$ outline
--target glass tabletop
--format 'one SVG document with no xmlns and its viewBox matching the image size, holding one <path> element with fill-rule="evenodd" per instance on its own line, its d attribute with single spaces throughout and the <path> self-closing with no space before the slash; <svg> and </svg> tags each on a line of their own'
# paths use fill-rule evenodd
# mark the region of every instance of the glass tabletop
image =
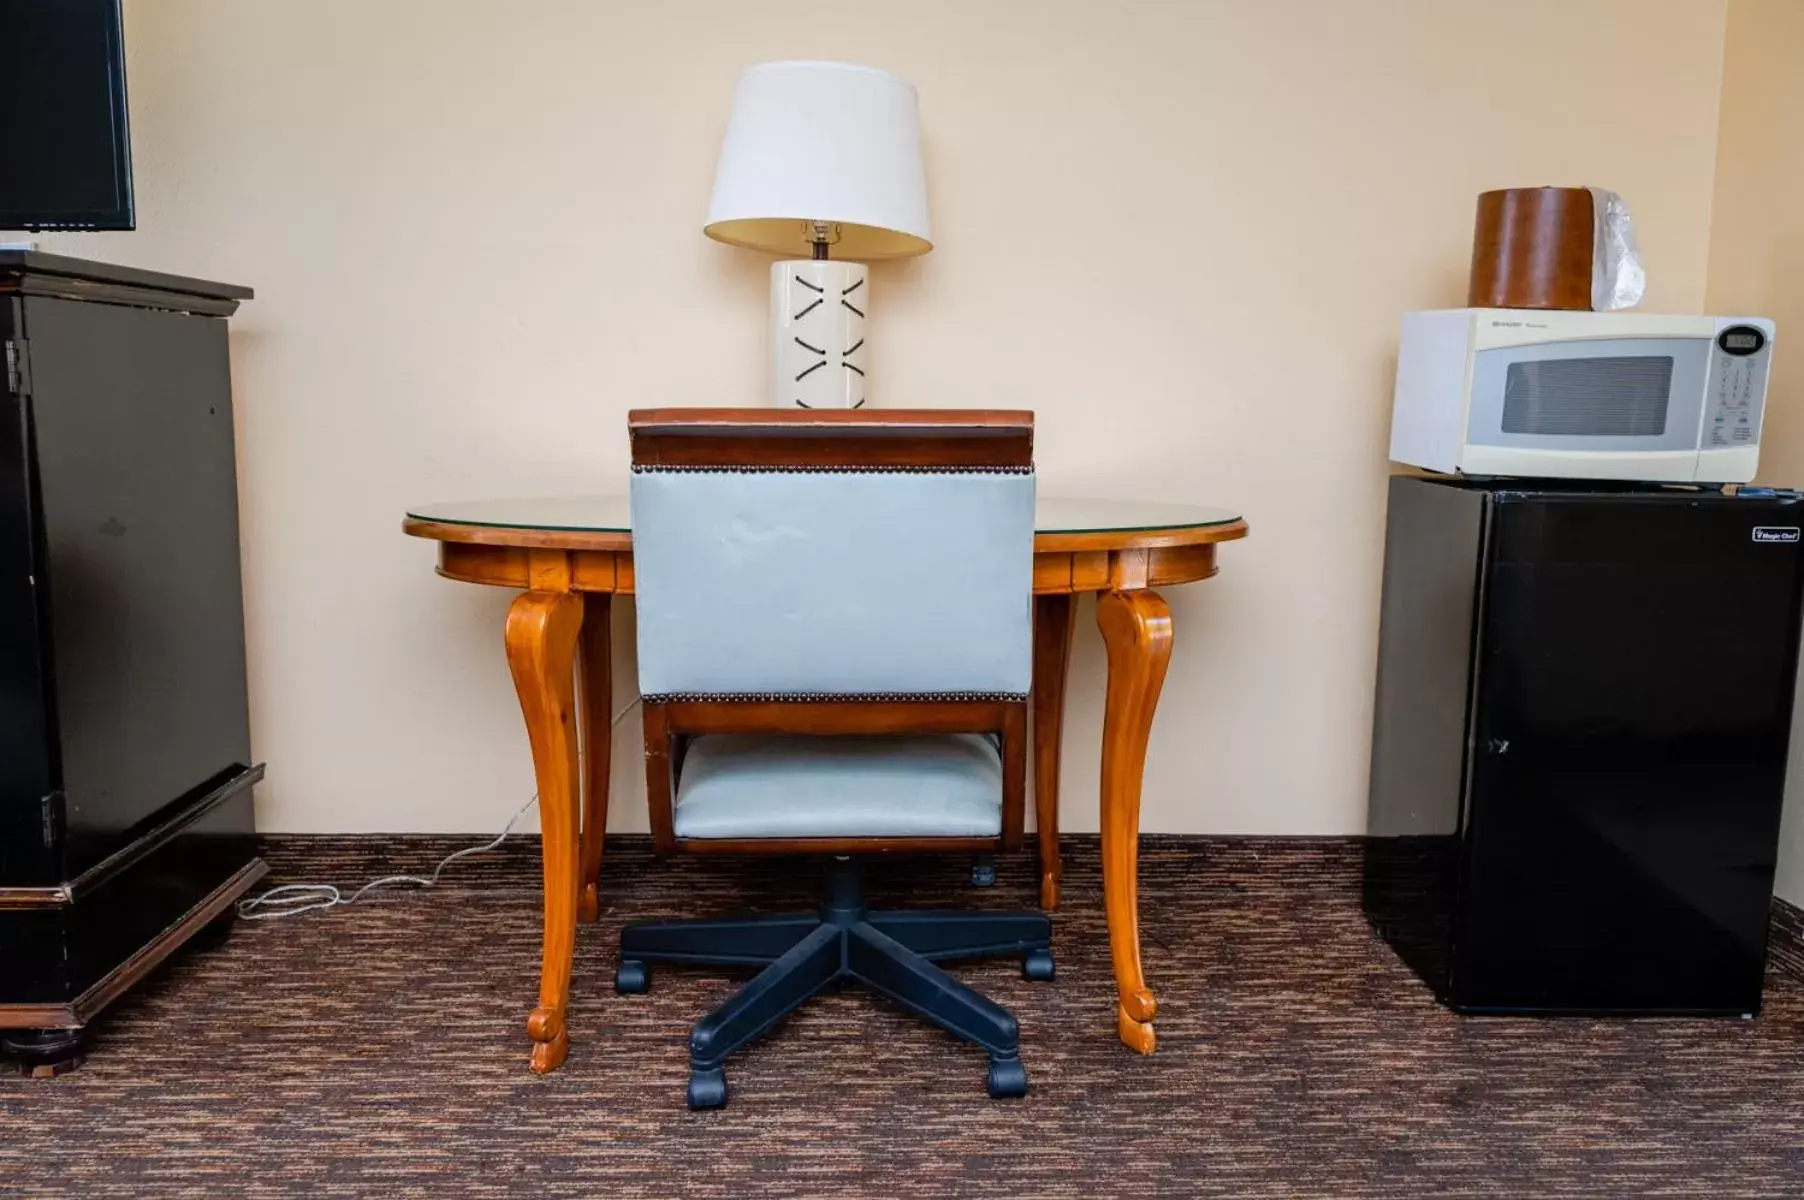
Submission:
<svg viewBox="0 0 1804 1200">
<path fill-rule="evenodd" d="M 630 533 L 628 497 L 623 493 L 590 495 L 470 501 L 423 505 L 408 510 L 407 517 L 423 521 L 499 528 Z M 1036 500 L 1036 532 L 1045 534 L 1168 530 L 1232 524 L 1242 519 L 1240 514 L 1227 508 L 1182 503 L 1041 496 Z"/>
</svg>

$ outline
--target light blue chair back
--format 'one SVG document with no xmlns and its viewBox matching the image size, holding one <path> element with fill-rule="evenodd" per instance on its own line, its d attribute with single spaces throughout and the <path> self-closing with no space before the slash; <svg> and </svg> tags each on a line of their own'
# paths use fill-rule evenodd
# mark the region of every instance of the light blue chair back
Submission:
<svg viewBox="0 0 1804 1200">
<path fill-rule="evenodd" d="M 648 699 L 776 696 L 1025 698 L 1031 683 L 1034 479 L 1031 467 L 861 467 L 851 469 L 635 465 L 631 486 L 640 690 Z"/>
</svg>

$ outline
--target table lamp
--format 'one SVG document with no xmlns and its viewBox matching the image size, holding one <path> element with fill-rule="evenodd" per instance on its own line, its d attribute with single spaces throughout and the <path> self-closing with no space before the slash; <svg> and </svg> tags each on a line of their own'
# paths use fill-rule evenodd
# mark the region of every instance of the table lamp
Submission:
<svg viewBox="0 0 1804 1200">
<path fill-rule="evenodd" d="M 931 246 L 915 88 L 905 80 L 875 68 L 831 62 L 778 62 L 749 67 L 738 78 L 732 112 L 722 146 L 705 233 L 728 244 L 794 257 L 773 264 L 771 275 L 772 403 L 780 406 L 858 408 L 867 398 L 868 261 L 924 254 Z"/>
</svg>

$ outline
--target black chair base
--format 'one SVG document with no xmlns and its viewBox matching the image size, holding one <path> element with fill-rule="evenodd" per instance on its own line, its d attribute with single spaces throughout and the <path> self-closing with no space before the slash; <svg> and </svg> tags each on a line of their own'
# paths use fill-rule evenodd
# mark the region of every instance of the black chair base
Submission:
<svg viewBox="0 0 1804 1200">
<path fill-rule="evenodd" d="M 1038 981 L 1054 978 L 1049 918 L 1036 913 L 867 911 L 856 863 L 839 858 L 831 863 L 819 914 L 638 922 L 623 927 L 616 988 L 626 994 L 649 990 L 648 962 L 764 966 L 755 978 L 695 1025 L 691 1037 L 690 1108 L 719 1108 L 728 1100 L 723 1063 L 731 1054 L 767 1032 L 808 999 L 846 980 L 860 982 L 957 1037 L 982 1047 L 990 1055 L 986 1089 L 995 1098 L 1024 1096 L 1028 1081 L 1019 1057 L 1018 1023 L 1011 1013 L 932 964 L 942 960 L 1022 955 L 1024 976 Z"/>
</svg>

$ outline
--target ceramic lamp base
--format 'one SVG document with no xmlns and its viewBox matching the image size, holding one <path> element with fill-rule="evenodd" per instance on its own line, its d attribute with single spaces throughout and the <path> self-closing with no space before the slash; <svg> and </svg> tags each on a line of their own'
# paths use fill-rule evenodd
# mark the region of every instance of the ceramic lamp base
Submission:
<svg viewBox="0 0 1804 1200">
<path fill-rule="evenodd" d="M 833 260 L 792 260 L 773 263 L 771 276 L 772 404 L 783 407 L 822 408 L 859 408 L 866 401 L 865 330 L 869 305 L 868 269 L 864 264 Z"/>
</svg>

